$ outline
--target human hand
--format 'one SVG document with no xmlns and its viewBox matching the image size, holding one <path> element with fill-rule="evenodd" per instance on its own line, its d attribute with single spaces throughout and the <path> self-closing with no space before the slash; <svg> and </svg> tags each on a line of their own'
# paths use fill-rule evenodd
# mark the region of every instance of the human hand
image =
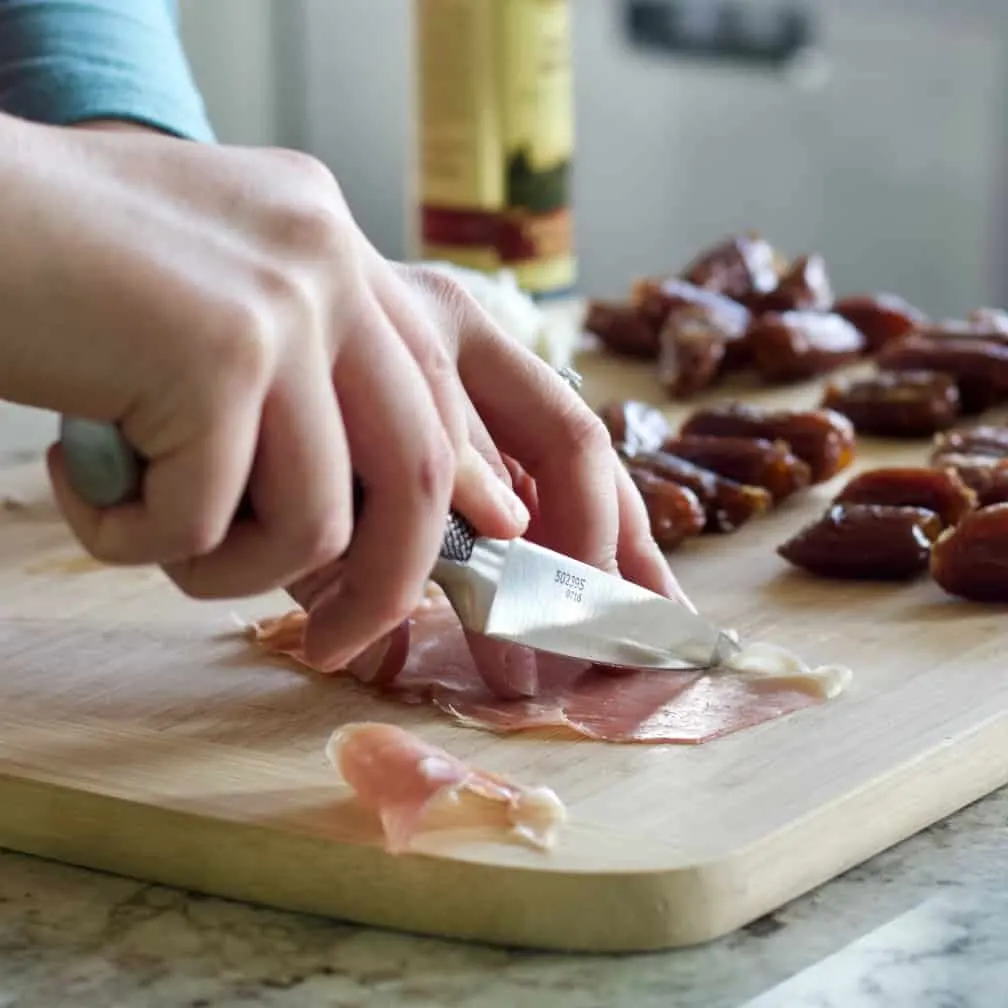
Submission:
<svg viewBox="0 0 1008 1008">
<path fill-rule="evenodd" d="M 516 490 L 532 516 L 525 538 L 623 577 L 693 607 L 680 589 L 650 532 L 650 523 L 642 499 L 613 450 L 607 430 L 576 393 L 550 367 L 501 332 L 479 305 L 453 281 L 424 266 L 396 266 L 379 287 L 382 304 L 405 306 L 397 315 L 429 319 L 432 337 L 441 339 L 457 367 L 466 396 L 467 437 L 501 480 Z M 306 638 L 309 657 L 318 662 L 331 652 L 341 655 L 340 593 L 329 588 L 339 580 L 339 563 L 305 578 L 290 590 L 309 612 Z M 490 689 L 504 697 L 535 695 L 539 687 L 535 653 L 470 632 L 467 636 L 473 658 Z M 406 660 L 408 629 L 401 624 L 394 633 L 383 637 L 351 663 L 351 671 L 364 680 L 391 680 Z"/>
</svg>

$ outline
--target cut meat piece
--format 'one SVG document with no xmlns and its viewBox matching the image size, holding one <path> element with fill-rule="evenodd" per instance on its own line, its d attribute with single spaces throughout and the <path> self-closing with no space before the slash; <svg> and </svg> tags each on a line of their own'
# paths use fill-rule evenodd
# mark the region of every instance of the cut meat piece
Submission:
<svg viewBox="0 0 1008 1008">
<path fill-rule="evenodd" d="M 502 700 L 487 689 L 478 674 L 461 627 L 443 595 L 418 610 L 407 624 L 409 639 L 405 662 L 388 663 L 374 682 L 388 698 L 413 703 L 431 703 L 463 725 L 503 733 L 537 729 L 553 729 L 601 741 L 699 744 L 820 703 L 841 691 L 846 684 L 847 670 L 810 670 L 782 649 L 775 649 L 777 665 L 769 661 L 766 644 L 747 648 L 733 663 L 737 671 L 616 671 L 544 653 L 537 654 L 540 693 L 531 699 Z M 292 612 L 252 628 L 252 638 L 268 653 L 288 655 L 303 663 L 298 638 L 305 619 L 301 612 Z M 752 647 L 764 648 L 755 658 Z"/>
<path fill-rule="evenodd" d="M 326 746 L 326 755 L 363 806 L 376 812 L 381 820 L 388 852 L 398 854 L 408 850 L 412 841 L 430 817 L 439 811 L 450 810 L 452 820 L 464 826 L 479 824 L 500 828 L 538 849 L 548 850 L 555 844 L 557 833 L 566 820 L 566 808 L 552 789 L 542 786 L 529 787 L 497 774 L 470 767 L 446 751 L 391 723 L 347 723 L 332 734 Z"/>
</svg>

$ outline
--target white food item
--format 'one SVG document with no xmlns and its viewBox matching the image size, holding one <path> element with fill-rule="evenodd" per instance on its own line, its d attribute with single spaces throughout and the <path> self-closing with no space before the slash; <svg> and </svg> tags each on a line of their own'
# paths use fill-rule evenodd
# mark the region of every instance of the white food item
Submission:
<svg viewBox="0 0 1008 1008">
<path fill-rule="evenodd" d="M 580 337 L 580 330 L 570 311 L 552 311 L 539 305 L 519 287 L 513 271 L 504 269 L 489 273 L 467 268 L 443 261 L 428 261 L 421 264 L 444 274 L 459 283 L 483 308 L 505 333 L 556 368 L 571 365 Z"/>
<path fill-rule="evenodd" d="M 794 653 L 781 646 L 764 642 L 753 642 L 743 646 L 739 652 L 725 662 L 725 667 L 734 671 L 761 678 L 777 680 L 792 680 L 798 688 L 805 689 L 826 700 L 835 698 L 848 688 L 853 679 L 853 672 L 850 668 L 839 665 L 827 665 L 811 668 Z"/>
</svg>

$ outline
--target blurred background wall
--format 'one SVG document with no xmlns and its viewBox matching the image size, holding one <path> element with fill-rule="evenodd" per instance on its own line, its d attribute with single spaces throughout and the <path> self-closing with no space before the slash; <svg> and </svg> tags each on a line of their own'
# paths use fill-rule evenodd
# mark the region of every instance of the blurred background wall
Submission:
<svg viewBox="0 0 1008 1008">
<path fill-rule="evenodd" d="M 817 17 L 816 41 L 829 73 L 809 82 L 763 69 L 686 59 L 632 45 L 626 31 L 626 6 L 621 0 L 573 0 L 578 137 L 574 205 L 582 292 L 617 294 L 638 274 L 677 268 L 698 249 L 723 233 L 757 227 L 791 254 L 814 249 L 826 254 L 838 290 L 893 288 L 937 316 L 960 315 L 979 303 L 1008 303 L 1008 80 L 1004 72 L 1008 3 L 996 0 L 820 0 L 806 5 Z M 410 255 L 412 116 L 412 0 L 181 0 L 183 38 L 221 140 L 256 144 L 283 143 L 309 150 L 333 167 L 362 226 L 386 255 Z M 749 6 L 775 7 L 769 0 L 740 0 Z"/>
</svg>

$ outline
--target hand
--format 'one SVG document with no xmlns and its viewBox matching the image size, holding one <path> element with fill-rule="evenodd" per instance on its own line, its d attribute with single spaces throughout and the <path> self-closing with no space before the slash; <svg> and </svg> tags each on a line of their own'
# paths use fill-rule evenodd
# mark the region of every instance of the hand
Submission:
<svg viewBox="0 0 1008 1008">
<path fill-rule="evenodd" d="M 644 502 L 612 448 L 609 435 L 597 417 L 550 367 L 500 331 L 478 304 L 453 281 L 423 266 L 396 266 L 375 289 L 382 304 L 399 323 L 424 319 L 431 340 L 439 341 L 457 365 L 466 397 L 467 438 L 500 478 L 522 498 L 531 516 L 526 538 L 626 578 L 690 606 L 653 539 Z M 342 652 L 341 593 L 339 587 L 339 563 L 292 586 L 291 592 L 309 610 L 306 645 L 313 662 Z M 470 649 L 483 678 L 494 692 L 507 697 L 535 695 L 539 687 L 534 651 L 467 633 Z M 364 680 L 394 678 L 406 656 L 405 626 L 380 640 L 351 663 L 351 670 Z"/>
<path fill-rule="evenodd" d="M 550 368 L 498 331 L 473 301 L 440 274 L 386 262 L 360 234 L 329 171 L 308 156 L 285 151 L 201 146 L 142 132 L 60 130 L 3 120 L 1 223 L 19 241 L 0 286 L 11 334 L 0 346 L 0 396 L 16 401 L 117 423 L 149 461 L 141 503 L 99 513 L 72 495 L 57 446 L 48 455 L 57 502 L 86 550 L 107 563 L 159 563 L 182 590 L 195 597 L 235 597 L 286 585 L 309 610 L 308 655 L 313 662 L 367 669 L 369 644 L 380 650 L 417 604 L 438 551 L 449 505 L 464 513 L 482 534 L 506 538 L 527 530 L 531 539 L 674 596 L 679 590 L 650 535 L 642 501 L 615 457 L 602 424 Z M 535 692 L 535 667 L 530 653 L 471 636 L 471 646 L 490 687 L 507 694 Z M 351 537 L 350 470 L 360 475 L 367 492 L 366 512 Z M 236 505 L 248 484 L 255 520 L 234 522 Z"/>
<path fill-rule="evenodd" d="M 397 623 L 418 600 L 438 550 L 450 503 L 487 534 L 520 535 L 528 519 L 520 502 L 468 442 L 465 400 L 453 362 L 422 314 L 384 292 L 398 283 L 394 269 L 369 246 L 355 225 L 329 172 L 315 160 L 293 152 L 201 146 L 149 133 L 53 129 L 2 119 L 0 219 L 8 246 L 1 286 L 6 334 L 0 346 L 0 395 L 15 401 L 120 424 L 127 439 L 149 460 L 141 502 L 101 512 L 84 505 L 70 490 L 58 446 L 48 453 L 56 501 L 88 552 L 109 563 L 160 564 L 184 592 L 196 597 L 234 597 L 280 587 L 344 554 L 351 536 L 351 462 L 367 489 L 367 505 L 343 569 L 338 656 L 346 659 Z M 254 521 L 231 523 L 246 484 L 255 510 Z"/>
</svg>

